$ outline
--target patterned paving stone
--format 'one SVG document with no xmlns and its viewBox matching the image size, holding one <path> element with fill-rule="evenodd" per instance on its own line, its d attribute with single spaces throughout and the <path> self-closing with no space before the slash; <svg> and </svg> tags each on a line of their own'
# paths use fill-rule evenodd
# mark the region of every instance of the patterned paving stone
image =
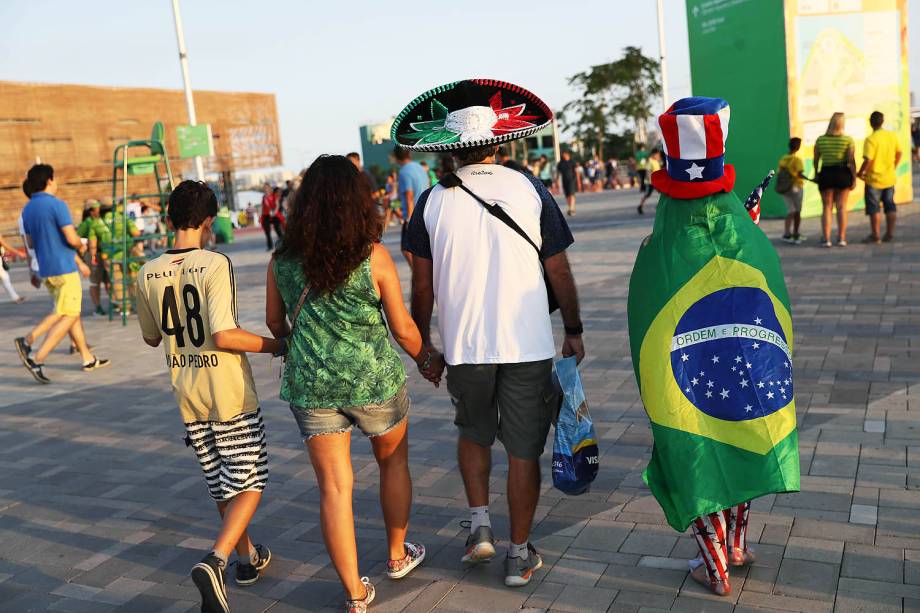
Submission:
<svg viewBox="0 0 920 613">
<path fill-rule="evenodd" d="M 361 569 L 381 585 L 378 611 L 667 611 L 848 611 L 920 611 L 920 427 L 914 414 L 920 407 L 920 211 L 906 206 L 900 217 L 903 240 L 890 245 L 829 250 L 776 243 L 786 274 L 796 330 L 796 384 L 803 492 L 756 499 L 748 533 L 758 556 L 754 566 L 732 574 L 736 594 L 724 601 L 709 596 L 688 579 L 684 560 L 696 554 L 692 537 L 672 531 L 641 478 L 653 442 L 632 373 L 625 316 L 626 291 L 635 251 L 652 221 L 634 217 L 634 193 L 587 197 L 574 224 L 577 241 L 570 254 L 582 298 L 588 356 L 581 369 L 599 438 L 601 473 L 590 495 L 570 499 L 546 484 L 533 536 L 547 563 L 526 589 L 503 588 L 501 561 L 468 572 L 460 568 L 466 508 L 455 459 L 455 435 L 449 398 L 410 373 L 409 388 L 413 399 L 410 458 L 416 497 L 409 533 L 429 545 L 429 560 L 409 581 L 388 584 L 383 578 L 384 538 L 377 499 L 377 470 L 367 440 L 354 437 L 355 505 Z M 89 340 L 116 363 L 88 376 L 64 350 L 48 360 L 54 385 L 35 386 L 18 364 L 9 339 L 26 331 L 44 295 L 30 290 L 18 269 L 13 279 L 33 300 L 23 306 L 0 304 L 6 337 L 0 354 L 0 544 L 0 611 L 196 611 L 197 592 L 186 574 L 212 540 L 217 516 L 205 493 L 197 464 L 182 442 L 183 433 L 157 352 L 139 345 L 135 322 L 126 329 L 92 317 L 85 322 Z M 271 545 L 276 557 L 260 583 L 248 589 L 229 586 L 234 611 L 338 611 L 343 595 L 319 531 L 316 480 L 288 410 L 278 398 L 277 366 L 263 356 L 251 357 L 268 430 L 272 478 L 252 527 L 254 537 Z M 243 324 L 261 332 L 265 258 L 256 235 L 244 235 L 226 250 L 235 263 Z M 494 453 L 492 516 L 502 555 L 507 544 L 506 458 L 498 447 Z M 865 219 L 852 215 L 854 237 L 865 231 Z M 765 220 L 764 231 L 776 237 L 782 222 Z M 816 236 L 817 220 L 805 220 L 804 233 Z M 409 273 L 399 262 L 405 288 Z M 395 233 L 384 242 L 394 248 Z"/>
</svg>

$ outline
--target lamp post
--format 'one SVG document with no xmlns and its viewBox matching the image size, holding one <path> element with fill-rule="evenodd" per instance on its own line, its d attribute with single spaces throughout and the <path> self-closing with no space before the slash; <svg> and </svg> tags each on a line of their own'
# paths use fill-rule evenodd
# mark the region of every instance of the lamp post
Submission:
<svg viewBox="0 0 920 613">
<path fill-rule="evenodd" d="M 179 5 L 179 0 L 172 0 L 172 6 L 178 47 L 180 64 L 182 74 L 189 125 L 193 126 L 196 125 L 196 116 L 189 74 L 188 61 L 188 56 L 186 48 Z M 194 160 L 196 171 L 197 179 L 203 181 L 205 177 L 202 160 L 200 156 L 195 156 Z"/>
<path fill-rule="evenodd" d="M 657 10 L 658 32 L 659 44 L 660 66 L 661 83 L 663 112 L 667 110 L 669 106 L 666 54 L 664 23 L 664 19 L 663 0 L 657 0 Z"/>
</svg>

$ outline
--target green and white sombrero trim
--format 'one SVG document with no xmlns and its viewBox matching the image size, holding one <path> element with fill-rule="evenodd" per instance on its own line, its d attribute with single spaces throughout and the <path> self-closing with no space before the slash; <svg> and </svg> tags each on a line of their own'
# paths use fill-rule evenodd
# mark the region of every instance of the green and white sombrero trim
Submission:
<svg viewBox="0 0 920 613">
<path fill-rule="evenodd" d="M 433 152 L 463 149 L 502 143 L 527 137 L 539 131 L 552 121 L 552 111 L 538 98 L 530 92 L 518 86 L 502 81 L 482 79 L 471 79 L 477 85 L 497 87 L 497 91 L 490 100 L 490 106 L 473 106 L 462 109 L 451 111 L 437 99 L 437 95 L 454 88 L 463 81 L 453 82 L 428 90 L 409 103 L 394 120 L 390 138 L 402 146 L 412 150 Z M 524 114 L 528 102 L 504 108 L 501 102 L 501 90 L 520 94 L 529 99 L 529 103 L 537 106 L 547 119 L 541 125 L 528 121 L 539 117 Z M 396 134 L 407 116 L 430 100 L 432 120 L 413 122 L 408 122 L 411 132 Z M 405 143 L 404 140 L 415 140 L 415 143 Z"/>
</svg>

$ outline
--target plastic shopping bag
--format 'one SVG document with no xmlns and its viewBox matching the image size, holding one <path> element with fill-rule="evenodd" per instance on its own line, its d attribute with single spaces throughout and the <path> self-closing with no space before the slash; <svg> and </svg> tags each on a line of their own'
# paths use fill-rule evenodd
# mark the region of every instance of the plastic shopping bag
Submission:
<svg viewBox="0 0 920 613">
<path fill-rule="evenodd" d="M 556 426 L 553 453 L 552 471 L 554 487 L 569 495 L 578 495 L 588 492 L 597 474 L 599 456 L 595 432 L 574 357 L 560 359 L 555 362 L 555 374 L 562 392 L 562 402 Z"/>
</svg>

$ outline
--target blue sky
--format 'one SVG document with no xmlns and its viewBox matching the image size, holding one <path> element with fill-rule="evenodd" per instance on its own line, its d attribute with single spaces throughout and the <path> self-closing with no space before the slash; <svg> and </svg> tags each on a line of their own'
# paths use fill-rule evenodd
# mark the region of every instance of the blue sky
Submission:
<svg viewBox="0 0 920 613">
<path fill-rule="evenodd" d="M 532 0 L 528 2 L 487 2 L 475 0 L 447 3 L 427 1 L 322 0 L 182 0 L 182 8 L 193 88 L 276 93 L 285 166 L 296 169 L 323 152 L 344 152 L 358 148 L 358 125 L 394 116 L 413 96 L 437 84 L 471 76 L 500 78 L 528 87 L 557 109 L 574 97 L 566 78 L 591 65 L 616 59 L 627 44 L 641 47 L 647 55 L 657 55 L 657 26 L 654 0 Z M 181 88 L 170 0 L 6 0 L 0 3 L 0 80 Z M 671 99 L 690 94 L 684 0 L 665 0 Z M 910 28 L 920 27 L 920 9 L 911 8 Z M 920 82 L 916 70 L 911 79 L 916 91 Z M 919 56 L 911 45 L 911 65 Z"/>
</svg>

